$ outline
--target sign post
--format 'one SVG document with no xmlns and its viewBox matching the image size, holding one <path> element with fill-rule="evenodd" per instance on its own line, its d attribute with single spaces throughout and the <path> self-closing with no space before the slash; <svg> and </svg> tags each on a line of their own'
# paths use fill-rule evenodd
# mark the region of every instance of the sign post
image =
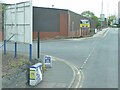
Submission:
<svg viewBox="0 0 120 90">
<path fill-rule="evenodd" d="M 29 54 L 29 60 L 32 60 L 32 44 L 29 45 L 29 51 L 30 49 Z"/>
<path fill-rule="evenodd" d="M 6 40 L 4 40 L 4 55 L 6 55 Z"/>
<path fill-rule="evenodd" d="M 106 15 L 102 14 L 100 16 L 100 21 L 105 21 L 105 16 Z"/>
<path fill-rule="evenodd" d="M 37 45 L 38 49 L 36 50 L 38 50 L 37 54 L 38 54 L 37 58 L 40 58 L 39 54 L 40 52 L 40 46 L 39 48 L 40 44 L 40 40 L 39 42 L 40 38 L 40 34 L 38 30 L 38 41 Z"/>
<path fill-rule="evenodd" d="M 15 20 L 15 41 L 14 46 L 15 44 L 14 48 L 15 46 L 14 57 L 15 59 L 17 56 L 17 5 L 15 3 L 15 10 L 14 8 L 15 12 L 15 18 L 14 16 Z"/>
<path fill-rule="evenodd" d="M 105 15 L 104 14 L 100 14 L 100 18 L 101 24 L 101 31 L 102 29 L 102 25 L 103 27 L 102 22 L 106 21 L 105 20 Z"/>
<path fill-rule="evenodd" d="M 23 43 L 29 44 L 29 54 L 28 52 L 29 56 L 29 60 L 32 60 L 32 40 L 33 24 L 33 13 L 32 0 L 29 0 L 29 1 L 18 3 L 10 5 L 7 5 L 7 6 L 4 12 L 4 26 L 5 30 L 4 35 L 5 36 L 4 39 L 5 37 L 4 44 L 4 54 L 6 54 L 6 48 L 7 50 L 6 43 L 9 41 L 13 41 L 14 43 L 14 56 L 16 59 L 17 55 L 17 51 L 19 51 L 17 47 L 18 46 L 18 42 Z M 12 37 L 10 36 L 13 35 Z"/>
<path fill-rule="evenodd" d="M 30 41 L 29 39 L 30 47 L 29 56 L 29 60 L 32 60 L 32 35 L 33 23 L 33 13 L 32 0 L 29 1 L 30 5 L 29 3 L 30 7 L 29 11 L 30 15 L 30 33 L 29 31 L 30 35 Z"/>
</svg>

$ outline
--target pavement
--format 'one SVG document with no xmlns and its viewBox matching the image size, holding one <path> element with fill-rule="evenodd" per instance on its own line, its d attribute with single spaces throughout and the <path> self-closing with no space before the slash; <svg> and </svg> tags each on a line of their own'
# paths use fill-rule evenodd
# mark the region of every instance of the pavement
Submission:
<svg viewBox="0 0 120 90">
<path fill-rule="evenodd" d="M 3 88 L 68 88 L 71 83 L 73 79 L 73 71 L 70 66 L 62 61 L 58 60 L 58 58 L 54 58 L 52 63 L 52 67 L 51 68 L 47 68 L 47 69 L 43 74 L 43 79 L 39 84 L 34 87 L 30 86 L 26 84 L 27 82 L 26 78 L 25 80 L 26 76 L 26 72 L 20 72 L 20 74 L 16 77 L 18 78 L 14 79 L 8 80 L 4 78 L 2 82 L 3 82 Z M 66 72 L 63 71 L 65 70 Z"/>
<path fill-rule="evenodd" d="M 110 28 L 104 28 L 106 29 L 102 29 L 102 30 L 97 32 L 97 33 L 92 36 L 93 37 L 97 37 L 102 35 L 106 33 L 109 29 Z"/>
<path fill-rule="evenodd" d="M 68 88 L 71 83 L 73 78 L 74 78 L 73 73 L 73 71 L 69 64 L 67 64 L 64 62 L 60 60 L 57 59 L 59 58 L 55 58 L 53 59 L 52 68 L 48 68 L 46 72 L 44 73 L 43 82 L 42 80 L 41 84 L 40 84 L 35 88 Z M 64 72 L 65 69 L 66 72 Z"/>
<path fill-rule="evenodd" d="M 50 69 L 45 73 L 44 82 L 39 85 L 38 87 L 42 87 L 42 88 L 46 87 L 57 88 L 55 87 L 62 88 L 66 87 L 65 88 L 70 84 L 71 81 L 70 80 L 71 77 L 71 80 L 75 78 L 73 75 L 73 73 L 72 68 L 68 68 L 72 70 L 68 70 L 67 68 L 64 68 L 64 65 L 66 67 L 64 62 L 61 62 L 61 64 L 60 64 L 60 60 L 56 60 L 55 62 L 54 60 L 54 66 L 53 64 L 54 67 Z M 68 40 L 72 40 L 76 41 L 80 40 L 78 41 L 91 38 L 98 37 L 103 35 L 107 32 L 109 28 L 105 28 L 107 29 L 103 29 L 102 31 L 97 32 L 94 36 L 90 37 L 82 38 L 74 39 L 76 38 L 72 39 L 64 39 L 65 41 Z M 65 76 L 62 76 L 60 73 L 59 75 L 60 71 L 63 75 L 63 72 Z M 64 81 L 64 83 L 59 83 L 60 82 L 61 82 Z M 66 84 L 65 82 L 69 83 L 69 84 Z M 53 42 L 56 40 L 52 40 Z M 52 73 L 52 77 L 50 77 L 51 75 Z M 58 83 L 54 83 L 57 81 Z M 67 77 L 68 78 L 65 77 L 66 75 Z M 63 79 L 62 80 L 62 81 L 59 80 Z M 70 73 L 72 74 L 67 74 Z M 69 64 L 68 66 L 70 66 Z M 56 81 L 54 81 L 55 79 Z"/>
<path fill-rule="evenodd" d="M 72 81 L 75 77 L 74 76 L 74 72 L 72 68 L 69 66 L 71 66 L 70 64 L 66 64 L 65 62 L 58 60 L 60 58 L 54 58 L 53 63 L 53 67 L 48 69 L 47 70 L 44 74 L 43 81 L 35 87 L 33 88 L 68 88 Z M 7 87 L 14 88 L 12 87 L 17 88 L 22 88 L 20 87 L 25 88 L 32 88 L 28 86 L 27 87 L 25 83 L 26 83 L 25 79 L 23 82 L 24 77 L 20 77 L 15 81 L 18 81 L 10 84 L 8 85 L 11 85 Z M 87 37 L 87 38 L 91 38 L 98 37 L 102 35 L 106 32 L 108 31 L 108 27 L 107 29 L 103 29 L 103 30 L 98 32 L 92 37 Z M 74 40 L 82 40 L 87 39 L 85 38 L 81 38 L 77 39 L 71 39 Z M 9 51 L 14 51 L 13 47 L 12 49 L 11 47 Z M 23 52 L 23 49 L 18 49 L 22 51 L 20 52 Z M 36 51 L 35 53 L 33 48 L 33 50 L 33 51 L 36 56 Z M 72 40 L 70 39 L 64 39 L 67 40 Z M 34 48 L 37 48 L 35 47 L 37 46 L 33 47 Z M 11 46 L 13 46 L 12 43 Z M 1 42 L 0 45 L 2 44 Z M 29 50 L 24 50 L 27 51 Z M 54 39 L 53 41 L 55 41 Z M 23 75 L 25 75 L 24 73 Z"/>
</svg>

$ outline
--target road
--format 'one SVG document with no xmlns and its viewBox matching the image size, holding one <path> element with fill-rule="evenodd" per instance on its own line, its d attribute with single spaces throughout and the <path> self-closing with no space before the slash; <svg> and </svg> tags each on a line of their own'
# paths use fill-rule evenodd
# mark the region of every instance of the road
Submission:
<svg viewBox="0 0 120 90">
<path fill-rule="evenodd" d="M 80 87 L 83 88 L 118 88 L 118 30 L 116 29 L 109 29 L 109 32 L 107 32 L 103 35 L 99 35 L 95 37 L 82 39 L 72 39 L 56 40 L 42 41 L 40 45 L 41 45 L 41 51 L 42 53 L 54 56 L 68 61 L 74 65 L 78 68 L 81 68 L 82 72 L 82 79 Z M 22 52 L 28 52 L 29 48 L 28 45 L 24 45 L 24 46 L 19 44 L 18 46 L 18 50 Z M 33 45 L 33 54 L 36 55 L 37 45 L 35 42 Z M 7 48 L 7 50 L 13 51 L 15 49 L 10 47 L 15 47 L 11 44 L 9 44 Z M 64 72 L 66 72 L 65 70 Z"/>
<path fill-rule="evenodd" d="M 118 88 L 118 34 L 117 30 L 113 30 L 115 29 L 111 30 L 110 30 L 106 37 L 102 38 L 98 43 L 93 53 L 92 54 L 92 55 L 89 59 L 88 63 L 85 67 L 85 69 L 83 69 L 84 77 L 85 77 L 83 82 L 83 86 L 81 87 L 88 88 Z"/>
<path fill-rule="evenodd" d="M 118 88 L 118 30 L 116 29 L 110 29 L 109 32 L 104 35 L 100 37 L 89 38 L 87 39 L 81 40 L 77 39 L 52 42 L 44 42 L 41 44 L 42 48 L 42 52 L 67 60 L 72 63 L 77 67 L 82 67 L 84 62 L 86 61 L 86 63 L 82 69 L 83 75 L 83 79 L 81 85 L 82 88 Z"/>
</svg>

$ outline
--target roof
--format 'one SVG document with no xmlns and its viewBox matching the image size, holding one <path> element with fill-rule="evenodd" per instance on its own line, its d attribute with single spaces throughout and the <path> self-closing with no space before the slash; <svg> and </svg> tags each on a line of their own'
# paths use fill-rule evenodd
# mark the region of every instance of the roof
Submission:
<svg viewBox="0 0 120 90">
<path fill-rule="evenodd" d="M 57 10 L 68 11 L 70 10 L 64 9 L 54 8 L 44 7 L 34 6 L 32 7 L 39 8 L 48 9 Z"/>
</svg>

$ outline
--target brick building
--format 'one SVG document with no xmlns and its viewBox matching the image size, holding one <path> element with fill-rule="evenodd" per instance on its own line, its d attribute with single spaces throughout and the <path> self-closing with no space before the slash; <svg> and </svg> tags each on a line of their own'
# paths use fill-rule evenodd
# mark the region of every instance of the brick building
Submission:
<svg viewBox="0 0 120 90">
<path fill-rule="evenodd" d="M 90 35 L 90 29 L 87 28 L 81 30 L 80 25 L 80 20 L 83 19 L 88 19 L 80 15 L 69 10 L 62 9 L 48 8 L 37 7 L 33 7 L 33 39 L 37 39 L 37 33 L 39 30 L 41 34 L 40 35 L 41 39 L 55 38 L 58 37 L 75 37 L 86 36 Z M 90 20 L 91 24 L 91 29 L 94 30 L 95 28 L 96 23 L 92 20 Z"/>
<path fill-rule="evenodd" d="M 69 10 L 64 9 L 48 8 L 39 7 L 31 6 L 33 10 L 29 11 L 31 9 L 27 9 L 29 8 L 29 5 L 25 4 L 27 6 L 24 6 L 24 2 L 22 2 L 17 4 L 17 13 L 16 11 L 17 18 L 16 20 L 18 20 L 16 26 L 19 33 L 19 37 L 21 36 L 22 37 L 17 40 L 21 40 L 21 38 L 24 43 L 26 41 L 29 36 L 28 34 L 29 28 L 32 27 L 33 40 L 36 40 L 37 38 L 37 33 L 39 30 L 40 34 L 40 39 L 59 38 L 63 37 L 65 38 L 72 37 L 76 37 L 87 36 L 91 35 L 91 30 L 94 30 L 96 25 L 95 21 L 84 17 L 76 13 Z M 7 5 L 10 7 L 7 10 L 5 15 L 8 17 L 10 17 L 11 14 L 12 19 L 8 18 L 5 20 L 7 20 L 5 28 L 6 26 L 7 28 L 7 37 L 10 37 L 10 34 L 15 33 L 16 29 L 11 27 L 15 27 L 15 15 L 14 15 L 13 11 L 15 11 L 15 6 L 14 4 L 12 5 Z M 80 20 L 84 20 L 82 19 L 86 19 L 90 21 L 90 28 L 84 27 L 84 29 L 81 29 L 80 26 Z M 32 12 L 32 16 L 30 17 L 28 17 L 30 13 L 31 12 Z M 32 17 L 32 23 L 31 25 L 30 21 Z M 13 40 L 15 38 L 14 36 Z M 2 17 L 2 12 L 1 15 Z M 2 33 L 2 28 L 1 30 Z M 2 21 L 1 19 L 0 21 Z M 0 26 L 2 27 L 2 25 Z M 12 32 L 10 33 L 8 32 Z M 26 31 L 27 33 L 25 33 Z"/>
</svg>

